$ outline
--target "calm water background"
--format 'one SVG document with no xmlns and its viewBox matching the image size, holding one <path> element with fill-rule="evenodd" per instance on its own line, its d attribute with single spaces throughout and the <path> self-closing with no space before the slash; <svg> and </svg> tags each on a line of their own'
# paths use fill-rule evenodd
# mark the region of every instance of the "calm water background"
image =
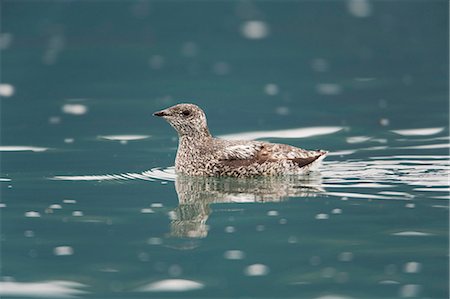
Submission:
<svg viewBox="0 0 450 299">
<path fill-rule="evenodd" d="M 305 298 L 448 298 L 449 117 L 448 96 L 448 1 L 320 1 L 264 2 L 96 1 L 5 1 L 1 2 L 1 223 L 1 272 L 0 293 L 2 297 L 62 297 L 107 298 L 154 297 L 221 298 L 236 297 Z M 174 129 L 150 113 L 182 101 L 194 102 L 206 109 L 212 133 L 282 142 L 311 149 L 322 148 L 331 151 L 320 172 L 307 177 L 242 180 L 176 178 L 172 168 L 177 146 Z"/>
</svg>

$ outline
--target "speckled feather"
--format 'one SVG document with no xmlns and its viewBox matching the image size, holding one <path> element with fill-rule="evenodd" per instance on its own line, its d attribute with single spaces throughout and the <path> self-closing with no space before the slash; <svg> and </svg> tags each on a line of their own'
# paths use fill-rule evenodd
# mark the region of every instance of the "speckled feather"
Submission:
<svg viewBox="0 0 450 299">
<path fill-rule="evenodd" d="M 316 168 L 327 152 L 322 150 L 310 151 L 288 145 L 256 141 L 238 141 L 215 138 L 209 133 L 205 114 L 198 106 L 191 104 L 179 104 L 153 114 L 164 118 L 177 130 L 179 137 L 179 145 L 175 162 L 175 168 L 178 173 L 196 176 L 223 176 L 244 177 L 266 175 L 303 174 Z"/>
</svg>

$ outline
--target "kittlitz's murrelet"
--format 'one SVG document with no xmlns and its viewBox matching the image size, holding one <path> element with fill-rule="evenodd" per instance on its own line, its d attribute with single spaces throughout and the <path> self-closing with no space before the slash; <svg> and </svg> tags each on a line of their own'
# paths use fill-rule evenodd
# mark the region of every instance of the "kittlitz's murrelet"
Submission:
<svg viewBox="0 0 450 299">
<path fill-rule="evenodd" d="M 277 175 L 303 174 L 317 167 L 321 160 L 325 158 L 327 152 L 322 150 L 310 151 L 288 145 L 248 140 L 240 141 L 215 138 L 209 133 L 205 114 L 202 109 L 193 104 L 179 104 L 154 113 L 155 116 L 163 117 L 179 134 L 179 144 L 175 162 L 175 168 L 177 173 L 196 176 L 222 176 L 243 177 Z"/>
</svg>

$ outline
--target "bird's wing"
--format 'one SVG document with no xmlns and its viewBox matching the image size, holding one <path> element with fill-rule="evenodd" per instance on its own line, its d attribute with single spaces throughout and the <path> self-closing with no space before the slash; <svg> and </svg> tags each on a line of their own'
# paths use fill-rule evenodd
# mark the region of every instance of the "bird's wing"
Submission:
<svg viewBox="0 0 450 299">
<path fill-rule="evenodd" d="M 244 144 L 230 145 L 224 148 L 222 153 L 219 159 L 222 160 L 239 160 L 254 159 L 257 155 L 261 148 L 261 145 L 257 143 L 247 143 L 249 144 Z"/>
</svg>

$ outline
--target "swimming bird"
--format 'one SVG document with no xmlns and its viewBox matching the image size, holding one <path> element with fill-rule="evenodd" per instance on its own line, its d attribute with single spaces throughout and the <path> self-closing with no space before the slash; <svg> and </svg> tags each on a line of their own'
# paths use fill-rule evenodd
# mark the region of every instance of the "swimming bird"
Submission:
<svg viewBox="0 0 450 299">
<path fill-rule="evenodd" d="M 328 152 L 321 150 L 309 151 L 289 145 L 249 140 L 227 140 L 213 137 L 209 131 L 205 114 L 201 108 L 193 104 L 182 103 L 154 113 L 153 115 L 164 118 L 178 133 L 179 143 L 175 161 L 175 169 L 177 173 L 192 176 L 220 176 L 243 177 L 303 174 L 316 168 L 325 157 Z"/>
</svg>

